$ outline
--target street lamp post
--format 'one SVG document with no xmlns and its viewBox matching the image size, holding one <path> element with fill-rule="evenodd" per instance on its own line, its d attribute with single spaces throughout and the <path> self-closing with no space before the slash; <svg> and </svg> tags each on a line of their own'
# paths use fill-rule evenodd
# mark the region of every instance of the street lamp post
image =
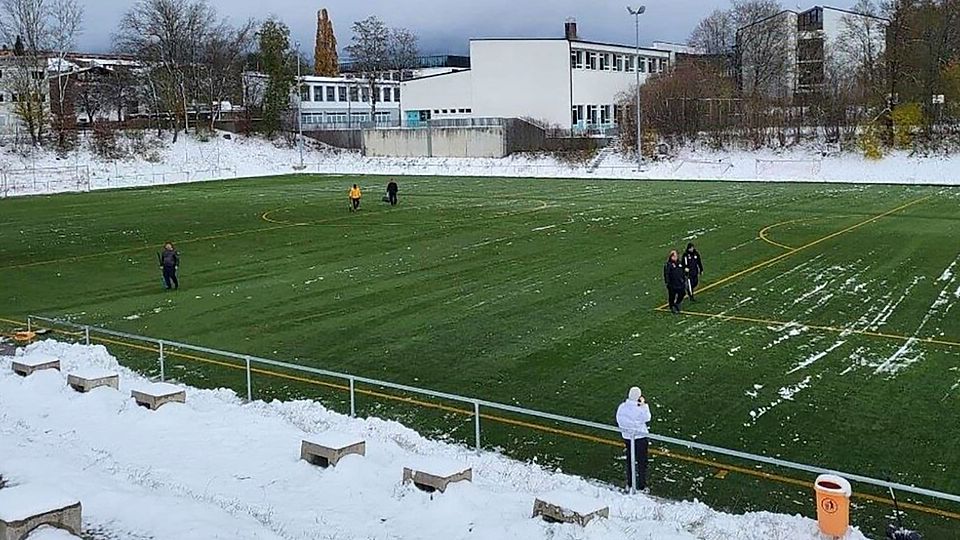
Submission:
<svg viewBox="0 0 960 540">
<path fill-rule="evenodd" d="M 636 8 L 628 6 L 628 11 L 635 19 L 635 29 L 636 33 L 635 50 L 634 69 L 636 76 L 636 100 L 635 104 L 636 114 L 636 148 L 638 171 L 639 173 L 643 162 L 642 149 L 641 109 L 640 82 L 640 52 L 639 29 L 639 16 L 645 12 L 646 7 L 642 5 Z"/>
<path fill-rule="evenodd" d="M 301 72 L 300 41 L 295 42 L 297 61 L 297 117 L 298 139 L 299 161 L 299 170 L 305 169 L 304 160 L 302 117 L 302 110 L 303 84 Z"/>
</svg>

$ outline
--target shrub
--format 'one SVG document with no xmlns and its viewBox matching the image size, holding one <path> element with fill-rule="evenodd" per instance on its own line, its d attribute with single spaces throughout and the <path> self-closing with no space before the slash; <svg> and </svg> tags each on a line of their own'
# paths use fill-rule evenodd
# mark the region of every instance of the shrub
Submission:
<svg viewBox="0 0 960 540">
<path fill-rule="evenodd" d="M 862 128 L 857 142 L 858 146 L 866 159 L 875 160 L 880 160 L 883 156 L 882 144 L 878 129 L 875 123 L 869 123 Z"/>
<path fill-rule="evenodd" d="M 921 106 L 917 103 L 907 103 L 896 106 L 893 110 L 892 117 L 894 128 L 894 147 L 902 149 L 911 149 L 913 146 L 914 136 L 921 126 L 924 118 Z"/>
<path fill-rule="evenodd" d="M 95 154 L 103 158 L 110 160 L 120 159 L 124 154 L 118 142 L 115 129 L 110 125 L 103 123 L 96 123 L 93 128 L 92 139 L 92 148 Z"/>
</svg>

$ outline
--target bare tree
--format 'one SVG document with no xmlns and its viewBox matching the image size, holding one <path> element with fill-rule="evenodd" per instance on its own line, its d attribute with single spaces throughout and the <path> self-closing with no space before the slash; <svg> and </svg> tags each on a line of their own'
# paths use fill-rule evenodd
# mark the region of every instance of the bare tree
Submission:
<svg viewBox="0 0 960 540">
<path fill-rule="evenodd" d="M 52 70 L 56 85 L 54 96 L 56 101 L 52 105 L 54 128 L 57 133 L 57 144 L 60 149 L 67 149 L 72 144 L 76 122 L 75 103 L 75 96 L 70 96 L 76 83 L 76 66 L 67 61 L 67 55 L 74 49 L 77 39 L 82 32 L 83 8 L 74 0 L 54 0 L 50 10 L 51 23 L 49 40 L 53 63 Z"/>
<path fill-rule="evenodd" d="M 880 99 L 886 89 L 883 74 L 883 55 L 887 21 L 880 17 L 879 8 L 874 0 L 859 0 L 851 10 L 861 15 L 846 14 L 842 17 L 840 33 L 827 47 L 833 50 L 834 63 L 838 70 L 837 76 L 852 77 L 867 89 L 871 98 Z"/>
<path fill-rule="evenodd" d="M 794 88 L 794 75 L 790 60 L 796 48 L 790 29 L 792 20 L 789 12 L 783 12 L 776 0 L 734 0 L 731 15 L 738 29 L 736 35 L 738 61 L 743 92 L 753 98 L 758 99 L 766 97 L 783 98 L 791 94 Z"/>
<path fill-rule="evenodd" d="M 688 44 L 708 55 L 721 55 L 730 53 L 736 45 L 736 29 L 732 15 L 729 11 L 717 9 L 698 23 L 688 40 Z"/>
<path fill-rule="evenodd" d="M 419 53 L 417 37 L 407 29 L 391 29 L 382 20 L 375 16 L 371 16 L 366 19 L 353 23 L 352 45 L 345 48 L 355 68 L 365 79 L 369 89 L 371 110 L 371 121 L 376 122 L 376 104 L 380 98 L 378 80 L 392 72 L 400 72 L 415 67 Z"/>
<path fill-rule="evenodd" d="M 33 144 L 42 143 L 47 120 L 47 97 L 49 93 L 47 74 L 50 68 L 47 61 L 54 60 L 53 71 L 58 74 L 65 69 L 64 58 L 81 30 L 82 10 L 74 0 L 0 0 L 0 36 L 9 43 L 15 43 L 12 71 L 8 70 L 10 82 L 9 86 L 15 102 L 15 112 L 28 131 Z M 60 92 L 60 98 L 64 99 L 65 92 Z M 59 85 L 60 77 L 56 77 Z"/>
<path fill-rule="evenodd" d="M 162 102 L 167 112 L 180 119 L 184 131 L 189 129 L 190 100 L 197 95 L 197 73 L 202 46 L 208 35 L 209 23 L 216 20 L 216 12 L 203 0 L 140 0 L 124 14 L 114 39 L 117 50 L 137 56 L 150 64 L 149 82 L 157 103 Z M 174 142 L 181 124 L 174 123 Z"/>
<path fill-rule="evenodd" d="M 200 79 L 202 96 L 211 107 L 209 125 L 210 130 L 214 128 L 216 113 L 226 98 L 241 97 L 242 73 L 245 59 L 254 42 L 256 22 L 249 20 L 236 29 L 224 20 L 206 34 L 201 55 L 200 64 L 203 73 Z"/>
</svg>

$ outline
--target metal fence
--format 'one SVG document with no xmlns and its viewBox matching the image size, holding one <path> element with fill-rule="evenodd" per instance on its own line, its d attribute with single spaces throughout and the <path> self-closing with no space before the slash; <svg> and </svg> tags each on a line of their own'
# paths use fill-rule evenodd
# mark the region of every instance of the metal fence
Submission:
<svg viewBox="0 0 960 540">
<path fill-rule="evenodd" d="M 253 400 L 253 374 L 256 370 L 254 366 L 266 366 L 343 381 L 348 384 L 350 415 L 356 417 L 356 400 L 358 383 L 465 404 L 471 407 L 474 426 L 474 449 L 479 453 L 482 447 L 482 418 L 481 411 L 486 409 L 506 412 L 521 416 L 619 434 L 620 430 L 616 426 L 484 400 L 316 368 L 174 341 L 149 337 L 47 317 L 33 315 L 27 317 L 27 330 L 33 330 L 38 322 L 74 329 L 87 345 L 99 335 L 151 344 L 157 348 L 161 380 L 166 380 L 166 351 L 171 348 L 208 354 L 240 361 L 245 372 L 247 401 Z M 854 473 L 839 471 L 692 441 L 651 433 L 648 439 L 706 453 L 735 458 L 756 464 L 773 466 L 815 475 L 824 474 L 836 474 L 850 480 L 880 488 L 904 492 L 939 500 L 960 503 L 960 495 L 870 477 Z"/>
<path fill-rule="evenodd" d="M 90 168 L 86 165 L 73 165 L 75 166 L 52 167 L 33 167 L 18 169 L 0 169 L 0 194 L 4 197 L 23 194 L 48 192 L 53 191 L 89 191 L 91 179 Z"/>
</svg>

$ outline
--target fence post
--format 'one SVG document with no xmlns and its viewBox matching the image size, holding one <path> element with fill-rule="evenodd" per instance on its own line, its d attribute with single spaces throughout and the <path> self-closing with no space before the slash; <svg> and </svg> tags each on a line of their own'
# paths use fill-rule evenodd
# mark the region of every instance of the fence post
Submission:
<svg viewBox="0 0 960 540">
<path fill-rule="evenodd" d="M 252 401 L 252 392 L 251 369 L 251 361 L 249 356 L 245 357 L 246 365 L 246 369 L 247 391 L 247 401 L 250 402 Z"/>
<path fill-rule="evenodd" d="M 476 453 L 479 455 L 481 451 L 481 436 L 480 415 L 479 411 L 480 407 L 479 402 L 475 400 L 474 405 L 475 429 L 475 445 Z"/>
<path fill-rule="evenodd" d="M 85 341 L 85 345 L 89 346 L 90 344 L 90 329 L 89 325 L 86 325 L 84 329 Z"/>
<path fill-rule="evenodd" d="M 164 344 L 163 340 L 159 340 L 159 352 L 160 372 L 161 382 L 165 382 L 165 376 L 164 353 Z"/>
<path fill-rule="evenodd" d="M 631 487 L 630 485 L 631 494 L 635 494 L 637 490 L 636 489 L 637 474 L 636 459 L 635 438 L 631 435 L 630 441 L 630 445 L 628 469 L 631 473 Z"/>
<path fill-rule="evenodd" d="M 355 400 L 355 379 L 351 376 L 349 379 L 350 403 L 350 417 L 356 417 Z"/>
</svg>

